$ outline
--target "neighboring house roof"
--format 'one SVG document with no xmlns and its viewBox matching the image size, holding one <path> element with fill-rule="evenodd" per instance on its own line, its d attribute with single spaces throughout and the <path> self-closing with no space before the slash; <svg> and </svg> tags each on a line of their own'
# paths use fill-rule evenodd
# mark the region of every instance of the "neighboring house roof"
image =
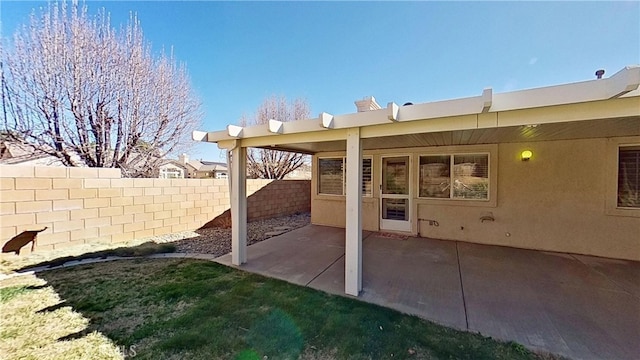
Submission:
<svg viewBox="0 0 640 360">
<path fill-rule="evenodd" d="M 322 112 L 318 118 L 287 122 L 270 120 L 268 124 L 245 127 L 229 125 L 225 131 L 206 132 L 193 131 L 193 139 L 199 141 L 216 142 L 220 148 L 230 149 L 239 145 L 243 147 L 260 147 L 313 154 L 320 152 L 346 150 L 346 137 L 357 135 L 361 139 L 363 149 L 376 149 L 496 143 L 505 142 L 552 140 L 578 138 L 640 135 L 638 120 L 640 116 L 640 67 L 636 65 L 626 67 L 609 78 L 495 94 L 489 87 L 478 96 L 402 106 L 390 102 L 386 108 L 376 110 L 369 98 L 369 110 L 345 115 L 333 115 Z"/>
<path fill-rule="evenodd" d="M 32 153 L 33 151 L 29 149 L 25 149 L 26 146 L 15 143 L 8 141 L 2 141 L 0 144 L 0 159 L 9 159 Z"/>
<path fill-rule="evenodd" d="M 196 160 L 188 160 L 186 164 L 187 165 L 189 166 L 194 170 L 199 172 L 203 165 L 200 161 Z"/>
<path fill-rule="evenodd" d="M 212 172 L 214 173 L 227 171 L 227 167 L 226 163 L 209 161 L 190 159 L 187 154 L 181 154 L 176 162 L 176 163 L 183 164 L 183 167 L 188 170 L 187 173 L 194 175 L 194 173 L 208 173 Z"/>
<path fill-rule="evenodd" d="M 17 165 L 54 166 L 65 166 L 57 157 L 43 153 L 32 146 L 27 144 L 23 144 L 10 140 L 0 141 L 0 164 Z M 131 166 L 137 166 L 142 161 L 148 161 L 149 159 L 146 155 L 150 154 L 145 152 L 143 156 L 134 150 L 130 155 L 129 159 Z M 72 149 L 67 150 L 71 155 L 71 159 L 82 165 L 81 157 L 74 153 Z M 151 154 L 151 160 L 157 160 L 160 158 Z"/>
<path fill-rule="evenodd" d="M 0 164 L 11 165 L 15 165 L 28 163 L 41 160 L 47 162 L 45 161 L 52 160 L 49 155 L 43 154 L 37 155 L 29 154 L 27 155 L 22 155 L 14 157 L 0 159 Z"/>
<path fill-rule="evenodd" d="M 162 168 L 166 168 L 172 166 L 177 167 L 185 171 L 186 173 L 188 170 L 188 168 L 183 164 L 176 160 L 174 160 L 166 159 L 168 160 L 164 160 L 162 164 L 159 166 Z"/>
<path fill-rule="evenodd" d="M 39 152 L 30 146 L 6 140 L 1 142 L 0 143 L 0 164 L 11 165 L 21 165 L 44 166 L 62 166 L 62 163 L 56 157 Z"/>
<path fill-rule="evenodd" d="M 200 169 L 197 170 L 199 171 L 227 171 L 227 165 L 224 163 L 219 162 L 201 161 L 202 165 Z"/>
</svg>

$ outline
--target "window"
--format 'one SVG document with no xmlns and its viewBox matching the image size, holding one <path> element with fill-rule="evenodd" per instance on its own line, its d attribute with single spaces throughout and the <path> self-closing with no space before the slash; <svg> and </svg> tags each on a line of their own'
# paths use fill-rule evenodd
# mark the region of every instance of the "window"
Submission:
<svg viewBox="0 0 640 360">
<path fill-rule="evenodd" d="M 420 178 L 419 183 L 419 197 L 440 198 L 449 198 L 451 193 L 450 188 L 451 183 L 450 174 L 451 156 L 421 156 L 419 173 Z"/>
<path fill-rule="evenodd" d="M 368 196 L 368 197 L 372 196 L 372 158 L 362 158 L 362 192 L 363 196 Z"/>
<path fill-rule="evenodd" d="M 343 195 L 344 191 L 343 178 L 344 173 L 343 164 L 344 163 L 343 158 L 320 158 L 318 163 L 319 183 L 318 181 L 319 190 L 318 188 L 320 194 L 338 195 Z"/>
<path fill-rule="evenodd" d="M 627 146 L 619 148 L 618 159 L 618 176 L 617 199 L 617 206 L 621 207 L 640 208 L 640 146 Z"/>
<path fill-rule="evenodd" d="M 409 162 L 408 157 L 391 157 L 387 158 L 384 158 L 382 162 L 383 172 L 383 182 L 382 187 L 383 194 L 408 194 L 409 185 L 408 162 Z"/>
<path fill-rule="evenodd" d="M 318 158 L 318 193 L 329 195 L 344 195 L 346 186 L 345 179 L 345 157 L 337 158 Z M 362 188 L 363 196 L 372 196 L 372 157 L 362 159 Z"/>
<path fill-rule="evenodd" d="M 173 168 L 169 167 L 171 168 L 161 168 L 160 171 L 160 178 L 170 179 L 177 178 L 183 178 L 183 171 L 177 168 Z"/>
<path fill-rule="evenodd" d="M 419 196 L 425 198 L 469 200 L 489 200 L 489 154 L 453 154 L 451 155 L 429 155 L 420 157 L 419 180 Z"/>
</svg>

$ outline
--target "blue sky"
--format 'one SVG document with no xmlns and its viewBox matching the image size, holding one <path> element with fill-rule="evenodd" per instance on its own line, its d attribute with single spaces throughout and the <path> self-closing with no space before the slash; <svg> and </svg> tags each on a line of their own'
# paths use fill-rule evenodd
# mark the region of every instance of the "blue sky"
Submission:
<svg viewBox="0 0 640 360">
<path fill-rule="evenodd" d="M 130 10 L 137 13 L 146 37 L 156 50 L 172 47 L 177 58 L 187 64 L 193 84 L 203 103 L 205 117 L 200 130 L 221 130 L 228 124 L 237 122 L 243 114 L 251 115 L 259 104 L 271 94 L 305 98 L 311 106 L 313 117 L 322 112 L 341 114 L 355 112 L 353 101 L 372 94 L 382 106 L 392 101 L 401 104 L 408 101 L 416 103 L 479 95 L 486 86 L 499 92 L 593 79 L 595 70 L 604 68 L 608 77 L 627 65 L 640 63 L 640 2 L 300 2 L 136 1 L 88 1 L 89 12 L 94 13 L 103 6 L 111 14 L 113 27 L 126 23 Z M 31 9 L 46 5 L 46 1 L 4 1 L 0 2 L 3 37 L 12 34 L 18 25 L 26 22 Z M 216 160 L 220 154 L 215 145 L 201 144 L 193 149 L 193 157 Z"/>
</svg>

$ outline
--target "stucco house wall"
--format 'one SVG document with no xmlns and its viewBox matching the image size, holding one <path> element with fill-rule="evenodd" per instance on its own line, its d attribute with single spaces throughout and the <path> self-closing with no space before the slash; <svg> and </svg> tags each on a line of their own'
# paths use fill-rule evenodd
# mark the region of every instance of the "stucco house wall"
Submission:
<svg viewBox="0 0 640 360">
<path fill-rule="evenodd" d="M 411 194 L 413 208 L 411 212 L 412 234 L 424 237 L 560 252 L 591 255 L 640 261 L 640 209 L 616 209 L 617 165 L 618 144 L 640 144 L 640 136 L 626 137 L 507 143 L 483 145 L 418 148 L 405 148 L 363 152 L 364 156 L 373 155 L 373 192 L 371 197 L 363 197 L 363 230 L 379 231 L 380 183 L 381 155 L 410 154 L 412 175 Z M 449 152 L 486 151 L 490 151 L 490 199 L 486 201 L 466 201 L 422 199 L 417 197 L 418 171 L 419 156 L 436 151 Z M 318 157 L 344 156 L 344 152 L 317 153 L 313 160 L 312 195 L 312 224 L 345 227 L 345 196 L 318 194 Z M 530 161 L 522 161 L 520 155 L 524 149 L 534 152 Z M 481 216 L 491 215 L 495 221 L 481 221 Z"/>
</svg>

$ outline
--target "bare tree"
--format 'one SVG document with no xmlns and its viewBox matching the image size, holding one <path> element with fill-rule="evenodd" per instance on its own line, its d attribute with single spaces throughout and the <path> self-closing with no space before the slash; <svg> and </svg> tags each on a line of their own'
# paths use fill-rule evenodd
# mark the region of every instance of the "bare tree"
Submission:
<svg viewBox="0 0 640 360">
<path fill-rule="evenodd" d="M 103 9 L 95 16 L 89 17 L 86 6 L 74 2 L 69 6 L 64 2 L 51 4 L 39 14 L 32 13 L 29 26 L 24 25 L 16 32 L 11 40 L 3 38 L 0 43 L 1 99 L 1 125 L 12 141 L 32 146 L 37 152 L 56 157 L 66 166 L 111 167 L 120 168 L 126 177 L 154 176 L 162 159 L 167 154 L 185 150 L 190 132 L 198 125 L 201 118 L 200 103 L 192 90 L 185 66 L 178 63 L 171 53 L 153 56 L 136 16 L 132 14 L 128 24 L 117 31 L 111 28 L 109 14 Z"/>
<path fill-rule="evenodd" d="M 249 148 L 247 151 L 247 170 L 249 178 L 282 179 L 288 174 L 299 168 L 308 161 L 308 156 L 304 154 L 268 149 Z M 244 126 L 249 125 L 266 124 L 271 119 L 285 122 L 309 118 L 310 110 L 306 101 L 302 99 L 296 99 L 291 103 L 284 97 L 271 96 L 263 101 L 263 102 L 258 108 L 253 118 L 248 118 L 244 115 L 240 120 L 240 124 Z"/>
</svg>

